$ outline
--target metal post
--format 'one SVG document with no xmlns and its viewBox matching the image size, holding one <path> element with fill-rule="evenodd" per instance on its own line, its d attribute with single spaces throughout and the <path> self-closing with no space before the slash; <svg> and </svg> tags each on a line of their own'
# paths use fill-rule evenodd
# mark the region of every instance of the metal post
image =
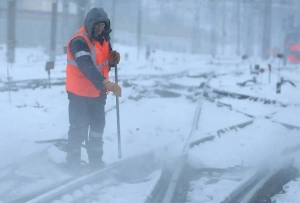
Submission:
<svg viewBox="0 0 300 203">
<path fill-rule="evenodd" d="M 272 69 L 271 64 L 268 64 L 269 76 L 269 85 L 271 82 L 271 73 Z"/>
<path fill-rule="evenodd" d="M 55 64 L 56 56 L 56 41 L 57 23 L 57 0 L 52 0 L 52 6 L 51 25 L 50 42 L 50 52 L 49 61 L 53 66 L 51 69 L 54 68 L 54 62 Z M 47 63 L 46 66 L 46 70 L 48 74 L 48 88 L 51 88 L 50 74 L 50 68 L 47 67 Z"/>
<path fill-rule="evenodd" d="M 56 48 L 56 38 L 57 22 L 57 0 L 53 0 L 52 5 L 52 9 L 51 24 L 51 28 L 50 45 L 50 57 L 49 61 L 55 62 Z"/>
<path fill-rule="evenodd" d="M 15 61 L 15 45 L 16 27 L 16 0 L 8 0 L 7 20 L 7 63 L 14 63 Z"/>
<path fill-rule="evenodd" d="M 9 91 L 8 89 L 9 97 L 9 102 L 11 105 L 11 101 L 10 82 L 10 78 L 9 69 L 12 68 L 12 65 L 15 61 L 15 45 L 16 45 L 15 41 L 16 21 L 16 0 L 8 0 L 7 19 L 7 77 L 8 85 Z"/>
<path fill-rule="evenodd" d="M 50 73 L 51 75 L 50 69 L 47 70 L 48 74 L 48 88 L 51 88 L 51 82 Z"/>
<path fill-rule="evenodd" d="M 278 82 L 280 78 L 280 58 L 278 58 Z"/>
<path fill-rule="evenodd" d="M 199 29 L 200 23 L 200 14 L 201 4 L 200 0 L 195 0 L 194 2 L 195 6 L 194 15 L 194 20 L 192 32 L 191 45 L 191 51 L 193 54 L 198 52 L 199 51 L 200 41 L 201 36 L 200 35 L 200 27 Z"/>
<path fill-rule="evenodd" d="M 69 0 L 63 0 L 63 8 L 62 21 L 61 25 L 62 37 L 62 42 L 65 47 L 67 42 L 69 37 Z"/>
<path fill-rule="evenodd" d="M 119 103 L 119 98 L 120 97 L 116 96 L 116 108 L 117 124 L 117 129 L 118 145 L 118 158 L 121 159 L 122 157 L 121 143 L 120 126 L 120 120 Z M 118 83 L 118 68 L 116 63 L 115 65 L 115 83 L 119 84 Z M 109 42 L 110 47 L 112 48 L 111 42 Z"/>
<path fill-rule="evenodd" d="M 295 1 L 294 3 L 297 5 L 294 5 L 294 9 L 295 7 L 294 12 L 296 16 L 296 25 L 300 25 L 300 13 L 298 12 L 300 8 L 300 1 Z"/>
<path fill-rule="evenodd" d="M 279 94 L 281 93 L 281 84 L 282 83 L 278 82 L 276 84 L 276 93 Z"/>
<path fill-rule="evenodd" d="M 253 55 L 253 38 L 255 25 L 254 27 L 253 22 L 253 17 L 254 19 L 253 15 L 252 17 L 254 10 L 253 2 L 246 2 L 244 3 L 244 7 L 245 11 L 244 12 L 246 16 L 245 17 L 247 23 L 245 23 L 246 29 L 245 36 L 246 36 L 243 41 L 244 41 L 245 51 L 248 57 L 249 56 Z"/>
<path fill-rule="evenodd" d="M 226 0 L 223 0 L 222 11 L 222 55 L 224 55 L 225 45 L 226 34 L 225 27 L 226 11 Z"/>
<path fill-rule="evenodd" d="M 77 21 L 78 25 L 78 29 L 79 28 L 83 25 L 85 17 L 85 16 L 86 0 L 76 0 L 78 1 L 77 3 L 77 7 L 78 23 Z"/>
<path fill-rule="evenodd" d="M 216 32 L 216 28 L 215 26 L 211 26 L 211 39 L 210 37 L 211 43 L 210 42 L 211 50 L 211 54 L 213 57 L 216 56 L 217 52 L 217 41 Z M 216 13 L 217 15 L 216 9 L 217 11 L 217 3 L 213 0 L 211 1 L 210 2 L 210 13 L 211 21 L 211 25 L 216 25 L 217 18 Z"/>
<path fill-rule="evenodd" d="M 138 9 L 137 24 L 137 58 L 139 61 L 139 57 L 141 46 L 141 29 L 142 23 L 141 25 L 142 11 L 142 5 L 141 1 L 143 0 L 138 0 Z"/>
<path fill-rule="evenodd" d="M 122 157 L 121 143 L 120 128 L 120 123 L 119 102 L 119 98 L 120 97 L 116 96 L 116 106 L 117 122 L 117 127 L 118 143 L 118 158 L 121 159 Z M 115 66 L 115 81 L 118 85 L 118 72 L 117 63 Z"/>
<path fill-rule="evenodd" d="M 271 16 L 272 4 L 272 0 L 265 0 L 264 7 L 264 12 L 263 29 L 263 35 L 262 40 L 263 38 L 262 45 L 262 58 L 264 59 L 268 59 L 270 55 L 271 49 Z"/>
<path fill-rule="evenodd" d="M 237 42 L 236 55 L 239 56 L 240 56 L 241 52 L 240 47 L 240 43 L 241 39 L 240 41 L 241 29 L 240 31 L 241 23 L 240 11 L 241 9 L 241 0 L 238 0 L 237 7 L 236 15 L 237 21 Z"/>
</svg>

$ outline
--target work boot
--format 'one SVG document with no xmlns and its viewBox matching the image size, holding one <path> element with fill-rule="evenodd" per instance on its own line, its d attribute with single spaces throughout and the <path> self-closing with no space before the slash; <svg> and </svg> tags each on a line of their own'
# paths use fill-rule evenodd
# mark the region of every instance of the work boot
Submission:
<svg viewBox="0 0 300 203">
<path fill-rule="evenodd" d="M 91 172 L 90 165 L 91 164 L 84 162 L 86 161 L 81 161 L 80 168 L 80 174 L 83 175 L 84 175 Z"/>
<path fill-rule="evenodd" d="M 80 165 L 75 164 L 71 164 L 67 162 L 62 162 L 64 163 L 59 163 L 58 166 L 59 169 L 63 171 L 63 173 L 65 173 L 72 176 L 76 176 L 80 175 L 81 168 Z"/>
<path fill-rule="evenodd" d="M 104 168 L 105 165 L 103 161 L 102 162 L 103 148 L 103 144 L 102 137 L 98 137 L 94 136 L 100 134 L 102 133 L 96 133 L 90 132 L 90 140 L 85 142 L 87 143 L 86 144 L 88 156 L 90 168 L 94 171 L 97 170 Z M 92 134 L 93 136 L 91 136 Z"/>
<path fill-rule="evenodd" d="M 68 152 L 66 158 L 67 166 L 66 168 L 67 172 L 73 175 L 79 175 L 81 170 L 81 155 L 80 151 L 74 151 L 72 152 Z"/>
<path fill-rule="evenodd" d="M 97 160 L 97 162 L 90 162 L 90 168 L 92 171 L 96 171 L 104 168 L 105 166 L 104 162 L 101 160 Z"/>
</svg>

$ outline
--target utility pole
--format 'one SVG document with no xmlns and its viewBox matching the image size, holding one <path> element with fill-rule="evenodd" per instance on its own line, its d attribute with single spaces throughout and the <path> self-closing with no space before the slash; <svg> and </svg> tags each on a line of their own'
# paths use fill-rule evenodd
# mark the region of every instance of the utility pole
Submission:
<svg viewBox="0 0 300 203">
<path fill-rule="evenodd" d="M 272 7 L 272 0 L 264 0 L 264 7 L 263 28 L 263 35 L 262 40 L 263 38 L 262 47 L 262 54 L 261 54 L 263 59 L 267 59 L 270 57 L 271 47 L 271 17 L 272 11 L 271 13 Z"/>
<path fill-rule="evenodd" d="M 57 23 L 57 0 L 52 0 L 52 9 L 51 22 L 51 26 L 50 43 L 50 60 L 48 61 L 55 62 L 56 48 L 56 41 Z"/>
<path fill-rule="evenodd" d="M 213 57 L 216 56 L 217 52 L 217 45 L 216 28 L 216 22 L 217 24 L 216 19 L 217 19 L 216 15 L 217 5 L 215 1 L 216 0 L 211 0 L 210 3 L 210 8 L 211 24 L 211 54 Z"/>
<path fill-rule="evenodd" d="M 9 103 L 11 104 L 10 82 L 10 78 L 9 69 L 12 68 L 12 65 L 15 61 L 15 48 L 16 42 L 15 38 L 16 24 L 16 1 L 14 0 L 8 0 L 7 19 L 7 78 L 9 90 Z"/>
<path fill-rule="evenodd" d="M 56 56 L 56 42 L 57 24 L 57 0 L 52 0 L 52 9 L 51 18 L 50 43 L 50 48 L 49 61 L 46 62 L 45 70 L 47 71 L 48 77 L 48 88 L 52 88 L 51 87 L 50 75 L 51 69 L 54 69 L 55 60 Z"/>
<path fill-rule="evenodd" d="M 295 9 L 294 12 L 296 16 L 296 26 L 300 26 L 300 11 L 299 13 L 300 5 L 300 1 L 296 1 L 295 6 L 294 4 Z"/>
<path fill-rule="evenodd" d="M 194 21 L 192 33 L 191 46 L 192 49 L 191 50 L 193 54 L 198 52 L 199 51 L 200 43 L 200 37 L 201 39 L 200 32 L 200 18 L 201 0 L 194 0 L 194 9 L 195 7 L 194 13 L 195 11 L 194 17 Z"/>
<path fill-rule="evenodd" d="M 244 49 L 247 56 L 251 56 L 253 53 L 253 38 L 255 31 L 256 27 L 253 25 L 255 16 L 257 15 L 253 14 L 255 11 L 254 9 L 253 2 L 249 1 L 245 1 L 244 4 L 245 21 L 248 22 L 243 24 L 246 26 L 244 30 L 245 30 L 244 38 L 243 43 L 244 41 Z"/>
<path fill-rule="evenodd" d="M 78 30 L 83 25 L 85 17 L 85 13 L 87 2 L 86 0 L 77 0 L 77 10 L 78 22 L 78 26 L 77 24 Z"/>
<path fill-rule="evenodd" d="M 142 0 L 137 0 L 138 2 L 138 9 L 137 24 L 137 58 L 139 61 L 139 57 L 141 46 L 141 34 L 142 22 L 141 24 L 142 18 Z"/>
<path fill-rule="evenodd" d="M 11 64 L 15 62 L 15 53 L 16 37 L 15 39 L 16 33 L 16 0 L 8 0 L 7 20 L 7 63 Z"/>
<path fill-rule="evenodd" d="M 222 3 L 222 54 L 223 56 L 225 52 L 225 48 L 226 32 L 225 28 L 226 12 L 226 0 L 223 0 Z"/>
<path fill-rule="evenodd" d="M 69 0 L 63 0 L 63 1 L 62 4 L 63 2 L 62 19 L 61 27 L 62 33 L 62 43 L 63 43 L 65 47 L 67 42 L 68 41 L 69 35 L 69 29 L 70 31 L 69 22 Z"/>
<path fill-rule="evenodd" d="M 236 13 L 237 23 L 237 40 L 236 55 L 239 56 L 240 56 L 241 52 L 240 45 L 241 38 L 240 40 L 241 36 L 241 28 L 240 30 L 241 24 L 241 17 L 240 13 L 241 7 L 241 0 L 237 0 L 237 6 L 236 10 L 237 9 Z"/>
</svg>

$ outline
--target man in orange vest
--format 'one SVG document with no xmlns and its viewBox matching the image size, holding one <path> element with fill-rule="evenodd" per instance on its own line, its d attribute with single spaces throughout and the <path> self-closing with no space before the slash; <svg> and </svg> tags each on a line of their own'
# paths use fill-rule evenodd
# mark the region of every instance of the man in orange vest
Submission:
<svg viewBox="0 0 300 203">
<path fill-rule="evenodd" d="M 109 81 L 108 77 L 110 68 L 120 62 L 120 55 L 117 51 L 113 51 L 109 42 L 109 33 L 112 31 L 110 27 L 110 21 L 106 13 L 103 8 L 93 8 L 87 14 L 84 22 L 84 26 L 79 29 L 69 42 L 67 48 L 66 84 L 66 86 L 69 102 L 69 122 L 70 124 L 68 134 L 68 148 L 66 160 L 69 166 L 73 169 L 79 169 L 81 161 L 81 145 L 85 140 L 90 166 L 95 169 L 105 166 L 102 160 L 103 150 L 103 140 L 102 138 L 105 125 L 105 112 L 104 108 L 106 103 L 107 93 L 110 91 L 120 98 L 121 94 L 121 87 L 116 83 Z"/>
</svg>

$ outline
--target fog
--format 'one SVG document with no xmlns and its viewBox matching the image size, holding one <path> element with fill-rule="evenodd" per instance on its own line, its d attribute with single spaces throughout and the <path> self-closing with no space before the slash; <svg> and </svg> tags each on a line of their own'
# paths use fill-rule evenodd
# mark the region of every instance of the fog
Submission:
<svg viewBox="0 0 300 203">
<path fill-rule="evenodd" d="M 156 183 L 163 182 L 164 186 L 178 184 L 178 180 L 183 181 L 186 199 L 181 202 L 224 202 L 238 188 L 262 168 L 273 172 L 287 164 L 298 173 L 300 166 L 299 151 L 300 109 L 299 50 L 300 0 L 17 0 L 0 0 L 0 87 L 0 133 L 3 138 L 0 144 L 0 202 L 9 202 L 48 187 L 75 178 L 60 165 L 66 164 L 66 146 L 69 126 L 68 99 L 65 87 L 67 57 L 66 46 L 73 35 L 82 26 L 87 12 L 94 7 L 103 7 L 110 19 L 112 31 L 110 35 L 112 47 L 122 55 L 117 68 L 111 67 L 109 79 L 114 82 L 118 71 L 122 93 L 119 101 L 111 91 L 107 96 L 105 130 L 103 134 L 103 159 L 107 173 L 100 174 L 96 196 L 100 202 L 148 202 Z M 295 198 L 298 203 L 300 183 L 298 175 L 286 182 L 285 193 L 273 193 L 272 201 Z M 83 144 L 81 161 L 88 164 L 88 155 Z M 116 104 L 120 105 L 120 116 L 117 109 Z"/>
<path fill-rule="evenodd" d="M 77 0 L 70 1 L 64 0 L 50 1 L 17 0 L 16 5 L 15 26 L 13 26 L 14 19 L 11 22 L 9 17 L 14 18 L 14 11 L 7 13 L 8 1 L 1 0 L 1 9 L 0 27 L 4 32 L 0 32 L 0 43 L 4 44 L 12 40 L 17 47 L 43 46 L 47 52 L 51 49 L 50 44 L 56 43 L 56 53 L 61 53 L 72 34 L 82 25 L 85 15 L 90 8 L 102 6 L 108 14 L 112 25 L 112 43 L 137 46 L 142 49 L 148 46 L 152 49 L 158 49 L 189 53 L 198 53 L 216 55 L 238 55 L 259 56 L 267 59 L 273 52 L 284 52 L 284 37 L 286 32 L 293 27 L 299 25 L 299 15 L 300 2 L 295 0 L 191 0 L 187 1 L 173 0 L 116 0 L 112 1 L 96 0 L 91 1 Z M 57 21 L 51 24 L 51 10 L 57 3 Z M 51 28 L 56 30 L 56 38 L 51 43 Z"/>
</svg>

